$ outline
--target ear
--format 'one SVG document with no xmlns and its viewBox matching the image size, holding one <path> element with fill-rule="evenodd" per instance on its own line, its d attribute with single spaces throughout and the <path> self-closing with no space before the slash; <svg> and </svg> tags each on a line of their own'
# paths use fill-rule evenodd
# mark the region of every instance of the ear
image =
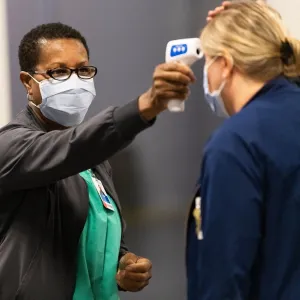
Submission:
<svg viewBox="0 0 300 300">
<path fill-rule="evenodd" d="M 233 70 L 233 60 L 231 56 L 227 55 L 226 54 L 223 58 L 224 60 L 224 64 L 222 73 L 222 77 L 223 79 L 227 79 L 229 77 Z"/>
<path fill-rule="evenodd" d="M 20 79 L 25 88 L 26 88 L 27 92 L 28 95 L 32 95 L 32 79 L 28 73 L 23 71 L 21 72 L 20 73 Z"/>
</svg>

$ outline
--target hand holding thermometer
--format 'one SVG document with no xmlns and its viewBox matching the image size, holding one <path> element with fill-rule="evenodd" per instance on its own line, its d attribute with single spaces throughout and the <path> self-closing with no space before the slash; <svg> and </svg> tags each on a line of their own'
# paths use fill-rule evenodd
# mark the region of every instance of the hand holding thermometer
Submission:
<svg viewBox="0 0 300 300">
<path fill-rule="evenodd" d="M 203 54 L 200 48 L 200 38 L 188 38 L 186 39 L 181 39 L 177 40 L 169 41 L 166 48 L 166 54 L 165 61 L 168 62 L 175 61 L 183 63 L 190 66 L 198 60 L 202 58 Z M 174 99 L 168 102 L 168 107 L 169 111 L 174 112 L 183 112 L 185 107 L 184 101 Z"/>
</svg>

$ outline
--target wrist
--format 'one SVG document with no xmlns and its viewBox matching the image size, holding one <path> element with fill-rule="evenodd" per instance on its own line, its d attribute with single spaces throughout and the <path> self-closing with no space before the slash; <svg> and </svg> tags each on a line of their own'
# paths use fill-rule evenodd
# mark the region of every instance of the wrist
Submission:
<svg viewBox="0 0 300 300">
<path fill-rule="evenodd" d="M 138 100 L 138 106 L 141 117 L 146 120 L 149 121 L 153 120 L 158 114 L 162 112 L 165 108 L 161 107 L 158 107 L 158 105 L 156 105 L 152 95 L 151 89 L 149 89 L 149 90 L 140 96 Z"/>
</svg>

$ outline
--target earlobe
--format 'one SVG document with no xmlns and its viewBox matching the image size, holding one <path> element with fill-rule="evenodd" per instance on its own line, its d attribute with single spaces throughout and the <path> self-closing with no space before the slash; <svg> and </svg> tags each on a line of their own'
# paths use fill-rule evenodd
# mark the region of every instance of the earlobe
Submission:
<svg viewBox="0 0 300 300">
<path fill-rule="evenodd" d="M 231 70 L 227 67 L 229 66 L 226 66 L 223 71 L 222 74 L 222 80 L 226 80 L 229 76 L 231 72 Z"/>
</svg>

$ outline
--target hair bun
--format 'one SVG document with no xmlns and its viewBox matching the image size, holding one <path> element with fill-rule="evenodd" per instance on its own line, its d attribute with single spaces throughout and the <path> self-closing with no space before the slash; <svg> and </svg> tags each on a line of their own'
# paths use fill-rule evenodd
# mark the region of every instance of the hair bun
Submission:
<svg viewBox="0 0 300 300">
<path fill-rule="evenodd" d="M 282 42 L 280 49 L 280 56 L 282 61 L 284 65 L 288 65 L 287 66 L 295 63 L 295 57 L 293 48 L 290 42 L 289 42 L 287 38 L 286 40 Z"/>
</svg>

